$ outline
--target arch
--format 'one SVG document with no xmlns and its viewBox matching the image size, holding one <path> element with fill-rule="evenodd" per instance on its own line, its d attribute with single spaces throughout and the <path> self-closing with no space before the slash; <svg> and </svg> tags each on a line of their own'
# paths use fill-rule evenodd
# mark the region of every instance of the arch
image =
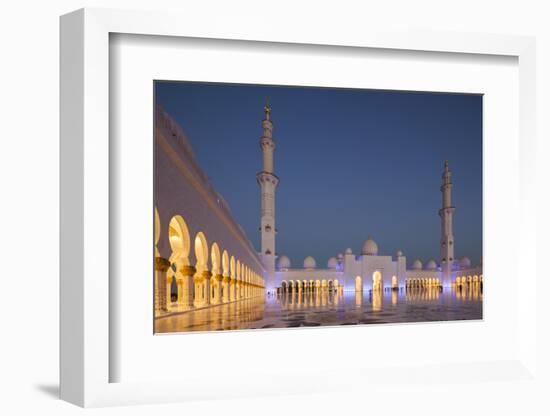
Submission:
<svg viewBox="0 0 550 416">
<path fill-rule="evenodd" d="M 284 279 L 281 283 L 281 287 L 284 293 L 285 292 L 288 290 L 288 285 L 286 281 Z"/>
<path fill-rule="evenodd" d="M 166 299 L 167 292 L 166 283 L 166 274 L 159 271 L 155 266 L 154 273 L 155 306 L 155 315 L 160 314 L 160 311 L 167 310 L 170 303 L 170 299 Z M 154 214 L 154 254 L 155 260 L 161 256 L 157 246 L 160 240 L 161 228 L 160 218 L 157 207 L 155 205 Z"/>
<path fill-rule="evenodd" d="M 240 282 L 242 278 L 242 268 L 240 260 L 237 260 L 236 263 L 236 277 L 237 283 L 241 283 Z"/>
<path fill-rule="evenodd" d="M 398 287 L 398 283 L 397 278 L 394 274 L 392 277 L 392 288 L 394 289 Z"/>
<path fill-rule="evenodd" d="M 221 302 L 221 285 L 218 280 L 218 276 L 221 275 L 222 270 L 221 267 L 221 259 L 220 250 L 218 244 L 214 242 L 211 248 L 211 262 L 212 270 L 211 268 L 212 275 L 209 286 L 210 294 L 210 302 L 213 304 L 217 304 Z"/>
<path fill-rule="evenodd" d="M 358 292 L 362 291 L 363 289 L 362 277 L 360 276 L 356 276 L 355 281 L 355 291 Z"/>
<path fill-rule="evenodd" d="M 372 277 L 372 289 L 375 290 L 381 290 L 383 285 L 382 280 L 382 275 L 380 271 L 377 270 L 373 272 Z"/>
<path fill-rule="evenodd" d="M 154 236 L 155 246 L 157 245 L 160 239 L 161 230 L 160 229 L 161 225 L 160 220 L 160 218 L 157 207 L 155 207 L 154 214 Z"/>
<path fill-rule="evenodd" d="M 183 266 L 190 266 L 189 260 L 191 247 L 191 240 L 189 230 L 185 221 L 181 215 L 174 215 L 170 220 L 168 226 L 168 240 L 171 252 L 169 259 L 170 265 L 170 273 L 167 277 L 167 285 L 166 290 L 167 298 L 167 302 L 171 303 L 174 297 L 180 307 L 191 308 L 193 302 L 192 298 L 194 292 L 193 288 L 192 277 L 184 276 L 181 271 Z"/>
<path fill-rule="evenodd" d="M 222 274 L 225 276 L 230 276 L 230 263 L 229 256 L 227 250 L 224 250 L 222 256 Z"/>
<path fill-rule="evenodd" d="M 251 276 L 251 270 L 247 265 L 246 272 L 245 281 L 247 285 L 245 288 L 245 294 L 247 298 L 249 295 L 249 286 L 248 286 L 250 282 Z"/>
<path fill-rule="evenodd" d="M 194 285 L 194 306 L 197 307 L 209 304 L 211 295 L 210 290 L 209 280 L 203 278 L 205 272 L 209 271 L 208 265 L 209 253 L 208 244 L 205 236 L 203 232 L 198 232 L 194 240 L 194 244 L 195 258 L 196 262 L 195 267 L 196 271 Z"/>
<path fill-rule="evenodd" d="M 208 257 L 209 255 L 208 250 L 208 246 L 207 241 L 205 236 L 201 231 L 196 235 L 194 244 L 196 261 L 196 266 L 197 274 L 208 270 Z"/>
<path fill-rule="evenodd" d="M 220 250 L 218 245 L 215 241 L 212 245 L 211 252 L 211 257 L 212 271 L 213 275 L 220 274 L 221 274 L 221 259 Z"/>
<path fill-rule="evenodd" d="M 181 261 L 185 265 L 189 265 L 189 257 L 191 244 L 190 241 L 190 234 L 187 225 L 182 216 L 176 215 L 169 221 L 168 234 L 169 242 L 172 253 L 170 260 L 171 264 L 176 260 Z"/>
<path fill-rule="evenodd" d="M 235 279 L 236 273 L 236 262 L 234 256 L 231 256 L 230 259 L 230 277 L 233 279 Z"/>
<path fill-rule="evenodd" d="M 333 284 L 336 290 L 339 286 L 339 281 L 338 279 L 334 279 Z"/>
</svg>

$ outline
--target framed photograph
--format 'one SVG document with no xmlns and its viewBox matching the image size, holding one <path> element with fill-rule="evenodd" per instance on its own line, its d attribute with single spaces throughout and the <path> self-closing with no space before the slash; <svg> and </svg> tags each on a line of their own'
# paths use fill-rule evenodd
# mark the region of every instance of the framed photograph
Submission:
<svg viewBox="0 0 550 416">
<path fill-rule="evenodd" d="M 230 26 L 210 29 L 191 23 L 182 28 L 180 15 L 86 9 L 61 17 L 61 397 L 82 406 L 96 406 L 341 391 L 384 391 L 383 380 L 401 380 L 393 394 L 419 384 L 431 388 L 462 380 L 473 383 L 534 378 L 536 266 L 525 260 L 535 250 L 532 173 L 534 168 L 534 39 L 524 37 L 471 34 L 384 33 L 366 30 L 361 36 L 312 28 L 305 39 L 300 29 L 258 31 L 251 27 L 246 36 L 233 34 Z M 506 222 L 506 238 L 502 238 L 502 223 Z"/>
</svg>

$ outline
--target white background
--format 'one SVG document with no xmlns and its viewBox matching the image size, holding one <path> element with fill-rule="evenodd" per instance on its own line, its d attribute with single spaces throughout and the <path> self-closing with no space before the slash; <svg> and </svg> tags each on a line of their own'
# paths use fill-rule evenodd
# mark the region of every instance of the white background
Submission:
<svg viewBox="0 0 550 416">
<path fill-rule="evenodd" d="M 548 12 L 542 9 L 544 2 L 464 1 L 459 2 L 425 1 L 347 2 L 305 2 L 286 5 L 284 1 L 258 2 L 233 1 L 214 5 L 206 1 L 189 3 L 162 1 L 53 1 L 49 2 L 15 2 L 3 5 L 0 16 L 2 63 L 0 67 L 2 83 L 0 117 L 2 121 L 0 162 L 3 196 L 1 221 L 3 278 L 2 315 L 2 341 L 0 349 L 1 398 L 0 407 L 7 414 L 29 413 L 66 414 L 82 410 L 56 400 L 58 368 L 58 35 L 58 15 L 83 6 L 132 8 L 177 9 L 201 16 L 205 24 L 215 24 L 216 20 L 245 15 L 260 23 L 268 18 L 280 23 L 282 31 L 286 25 L 324 24 L 362 27 L 366 25 L 383 25 L 387 27 L 425 27 L 449 30 L 538 35 L 538 135 L 547 142 L 539 141 L 539 190 L 548 193 L 548 170 L 544 167 L 548 153 L 549 123 L 543 119 L 550 113 L 550 32 L 548 28 Z M 295 396 L 169 405 L 154 409 L 149 406 L 95 410 L 103 414 L 149 414 L 155 411 L 218 413 L 264 414 L 307 413 L 331 414 L 351 412 L 365 414 L 377 412 L 402 413 L 415 410 L 424 414 L 455 414 L 491 412 L 538 414 L 548 413 L 548 404 L 544 403 L 548 390 L 533 391 L 529 384 L 489 383 L 474 390 L 462 379 L 444 390 L 434 384 L 432 391 L 409 390 L 394 398 L 392 383 L 385 381 L 388 394 L 370 397 L 369 392 L 348 394 L 341 392 L 320 396 Z M 542 295 L 548 288 L 548 283 L 542 280 L 539 284 L 539 334 L 544 350 L 548 351 L 548 311 L 543 309 Z M 548 227 L 547 219 L 539 214 L 539 259 L 549 248 L 545 236 Z M 548 359 L 540 353 L 539 368 L 548 374 Z M 548 212 L 548 200 L 545 194 L 539 200 L 540 212 Z"/>
</svg>

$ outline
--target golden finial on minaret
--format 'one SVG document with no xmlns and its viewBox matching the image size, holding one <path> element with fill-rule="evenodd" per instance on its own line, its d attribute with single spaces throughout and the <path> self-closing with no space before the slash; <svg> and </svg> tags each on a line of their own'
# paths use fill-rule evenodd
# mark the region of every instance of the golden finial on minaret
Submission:
<svg viewBox="0 0 550 416">
<path fill-rule="evenodd" d="M 269 104 L 269 97 L 266 97 L 266 103 L 264 107 L 265 117 L 266 115 L 266 120 L 270 120 L 271 108 Z"/>
</svg>

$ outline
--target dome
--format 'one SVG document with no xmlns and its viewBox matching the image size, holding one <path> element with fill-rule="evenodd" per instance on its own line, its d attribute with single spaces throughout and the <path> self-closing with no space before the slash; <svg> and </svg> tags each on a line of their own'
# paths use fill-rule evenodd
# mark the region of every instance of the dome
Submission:
<svg viewBox="0 0 550 416">
<path fill-rule="evenodd" d="M 463 268 L 467 268 L 471 267 L 471 262 L 469 258 L 465 256 L 464 256 L 459 259 L 460 264 L 460 267 Z"/>
<path fill-rule="evenodd" d="M 412 267 L 412 269 L 415 270 L 421 270 L 422 268 L 422 262 L 418 259 L 417 259 L 413 262 Z"/>
<path fill-rule="evenodd" d="M 400 250 L 399 249 L 396 253 L 396 257 L 401 257 L 403 256 L 403 252 Z"/>
<path fill-rule="evenodd" d="M 436 262 L 432 259 L 430 259 L 425 266 L 426 270 L 436 270 L 437 266 Z"/>
<path fill-rule="evenodd" d="M 345 251 L 345 254 L 348 255 L 353 254 L 352 251 L 352 249 L 351 248 L 347 248 Z"/>
<path fill-rule="evenodd" d="M 328 261 L 327 263 L 327 267 L 330 269 L 336 269 L 337 267 L 337 259 L 335 257 L 331 257 Z"/>
<path fill-rule="evenodd" d="M 369 238 L 369 239 L 364 242 L 362 248 L 362 254 L 365 255 L 377 255 L 378 253 L 378 248 L 377 243 L 373 240 Z"/>
<path fill-rule="evenodd" d="M 287 269 L 291 267 L 290 259 L 287 256 L 283 255 L 278 258 L 277 267 L 280 270 Z"/>
<path fill-rule="evenodd" d="M 316 262 L 314 258 L 310 256 L 309 256 L 304 259 L 303 267 L 306 269 L 315 269 L 316 267 Z"/>
</svg>

